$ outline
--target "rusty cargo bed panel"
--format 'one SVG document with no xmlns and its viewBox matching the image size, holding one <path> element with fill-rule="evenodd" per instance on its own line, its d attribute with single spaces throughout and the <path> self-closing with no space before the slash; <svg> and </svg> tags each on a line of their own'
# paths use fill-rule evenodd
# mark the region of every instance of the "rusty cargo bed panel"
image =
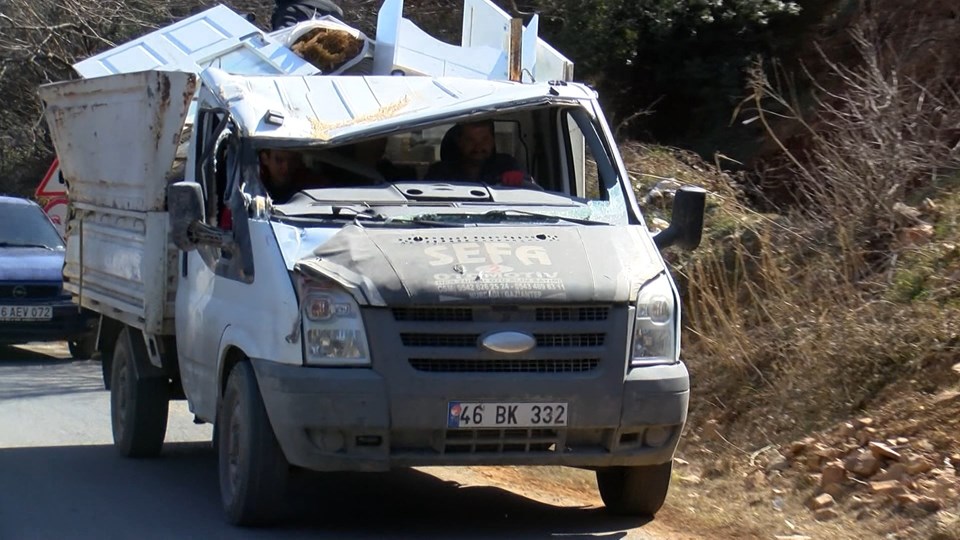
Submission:
<svg viewBox="0 0 960 540">
<path fill-rule="evenodd" d="M 45 115 L 69 191 L 71 202 L 137 212 L 164 211 L 165 189 L 172 171 L 188 109 L 196 89 L 196 75 L 188 73 L 149 71 L 47 85 L 40 87 L 40 96 L 47 105 Z"/>
</svg>

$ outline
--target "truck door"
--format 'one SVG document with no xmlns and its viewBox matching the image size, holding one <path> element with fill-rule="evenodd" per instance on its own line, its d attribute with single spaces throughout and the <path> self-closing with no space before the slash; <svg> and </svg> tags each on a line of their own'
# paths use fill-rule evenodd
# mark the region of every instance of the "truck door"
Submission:
<svg viewBox="0 0 960 540">
<path fill-rule="evenodd" d="M 226 112 L 221 109 L 201 109 L 197 117 L 195 138 L 190 150 L 193 154 L 194 179 L 201 185 L 205 198 L 205 217 L 207 225 L 219 228 L 230 240 L 221 246 L 203 245 L 194 251 L 181 252 L 176 303 L 176 335 L 182 383 L 193 411 L 204 419 L 213 420 L 216 408 L 220 339 L 234 315 L 238 299 L 249 294 L 249 288 L 253 281 L 254 271 L 247 218 L 240 192 L 239 139 Z"/>
</svg>

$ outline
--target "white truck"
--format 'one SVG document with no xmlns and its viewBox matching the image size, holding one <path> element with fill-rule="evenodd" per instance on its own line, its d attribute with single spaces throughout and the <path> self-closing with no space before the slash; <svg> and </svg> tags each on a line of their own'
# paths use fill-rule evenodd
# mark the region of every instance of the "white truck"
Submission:
<svg viewBox="0 0 960 540">
<path fill-rule="evenodd" d="M 426 62 L 403 36 L 415 36 L 394 0 L 388 0 L 380 14 L 373 75 L 315 75 L 270 35 L 246 31 L 222 6 L 78 65 L 86 79 L 45 85 L 39 91 L 70 196 L 65 283 L 77 303 L 102 315 L 99 333 L 116 448 L 126 457 L 155 457 L 162 449 L 170 399 L 185 399 L 198 420 L 214 424 L 223 507 L 230 522 L 245 526 L 277 518 L 291 466 L 321 471 L 383 471 L 397 467 L 444 465 L 561 465 L 595 469 L 602 499 L 612 512 L 652 516 L 666 499 L 673 455 L 687 417 L 689 373 L 680 359 L 680 301 L 660 251 L 670 245 L 693 249 L 700 241 L 705 192 L 694 187 L 677 191 L 670 228 L 651 235 L 594 90 L 566 80 L 502 81 L 503 53 L 462 77 L 444 76 L 465 64 Z M 296 151 L 302 160 L 299 175 L 316 179 L 286 200 L 277 197 L 260 157 L 271 151 Z M 471 156 L 464 125 L 484 127 L 488 153 L 474 162 L 510 164 L 471 180 L 454 173 Z M 569 66 L 529 39 L 523 39 L 538 55 L 524 54 L 525 78 L 558 66 L 569 76 Z M 494 48 L 471 29 L 471 40 L 444 57 L 476 60 Z M 200 20 L 207 29 L 214 14 L 227 47 L 214 48 L 208 34 L 187 31 Z M 172 42 L 191 54 L 164 53 Z"/>
</svg>

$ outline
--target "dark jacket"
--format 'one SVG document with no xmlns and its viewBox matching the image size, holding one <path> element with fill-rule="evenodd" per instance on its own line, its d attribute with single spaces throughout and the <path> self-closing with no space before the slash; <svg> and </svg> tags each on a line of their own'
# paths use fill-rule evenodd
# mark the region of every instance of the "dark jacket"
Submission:
<svg viewBox="0 0 960 540">
<path fill-rule="evenodd" d="M 273 31 L 283 28 L 293 26 L 300 22 L 329 15 L 333 16 L 341 20 L 343 19 L 343 11 L 334 0 L 276 0 L 276 6 L 271 18 L 271 25 Z"/>
<path fill-rule="evenodd" d="M 503 174 L 512 171 L 520 171 L 521 168 L 515 158 L 508 154 L 496 153 L 485 161 L 482 167 L 479 180 L 489 184 L 496 184 L 501 183 Z M 424 179 L 431 180 L 442 180 L 453 181 L 468 180 L 461 168 L 460 161 L 448 160 L 433 163 L 426 173 Z"/>
</svg>

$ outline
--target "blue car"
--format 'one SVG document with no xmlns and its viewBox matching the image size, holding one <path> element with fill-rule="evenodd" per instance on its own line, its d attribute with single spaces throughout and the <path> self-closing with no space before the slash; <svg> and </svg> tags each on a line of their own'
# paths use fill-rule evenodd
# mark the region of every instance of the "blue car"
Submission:
<svg viewBox="0 0 960 540">
<path fill-rule="evenodd" d="M 93 355 L 96 322 L 95 314 L 81 309 L 71 301 L 70 295 L 63 290 L 62 272 L 65 253 L 64 242 L 57 230 L 38 204 L 27 199 L 0 195 L 0 344 L 17 344 L 38 341 L 67 341 L 72 357 L 86 360 Z"/>
</svg>

